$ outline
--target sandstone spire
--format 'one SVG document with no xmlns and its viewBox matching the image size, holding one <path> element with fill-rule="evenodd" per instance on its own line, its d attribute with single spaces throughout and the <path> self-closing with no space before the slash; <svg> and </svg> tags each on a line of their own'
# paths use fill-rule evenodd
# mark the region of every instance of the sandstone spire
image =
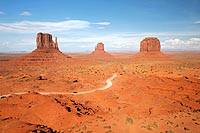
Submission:
<svg viewBox="0 0 200 133">
<path fill-rule="evenodd" d="M 57 37 L 55 37 L 55 44 L 57 50 L 58 48 L 58 46 Z"/>
</svg>

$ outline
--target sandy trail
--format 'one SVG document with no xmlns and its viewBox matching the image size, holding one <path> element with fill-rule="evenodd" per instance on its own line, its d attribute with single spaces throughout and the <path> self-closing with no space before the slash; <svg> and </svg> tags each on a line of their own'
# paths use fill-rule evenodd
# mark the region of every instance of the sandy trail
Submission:
<svg viewBox="0 0 200 133">
<path fill-rule="evenodd" d="M 112 80 L 117 77 L 117 73 L 115 73 L 111 76 L 113 77 L 108 78 L 106 81 L 107 84 L 104 86 L 100 88 L 95 89 L 87 91 L 77 92 L 36 92 L 42 95 L 46 95 L 57 94 L 61 95 L 68 94 L 78 95 L 82 94 L 86 94 L 94 92 L 100 90 L 105 90 L 111 87 L 112 85 Z M 0 98 L 5 97 L 7 97 L 14 94 L 16 95 L 20 95 L 30 93 L 28 92 L 16 92 L 18 93 L 13 93 L 0 96 Z"/>
</svg>

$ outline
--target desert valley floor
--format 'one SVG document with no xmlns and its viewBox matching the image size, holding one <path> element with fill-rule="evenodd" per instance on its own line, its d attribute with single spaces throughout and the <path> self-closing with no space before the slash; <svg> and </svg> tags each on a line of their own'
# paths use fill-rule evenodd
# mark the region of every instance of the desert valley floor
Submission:
<svg viewBox="0 0 200 133">
<path fill-rule="evenodd" d="M 90 58 L 86 55 L 80 54 L 68 54 L 72 57 L 65 60 L 56 62 L 33 62 L 19 61 L 15 60 L 20 55 L 16 54 L 0 54 L 0 133 L 55 133 L 59 132 L 70 133 L 139 133 L 143 132 L 170 133 L 178 133 L 187 132 L 196 133 L 200 132 L 200 52 L 171 52 L 165 53 L 170 57 L 164 60 L 135 58 L 133 53 L 119 53 L 111 54 L 116 58 L 103 59 L 105 58 Z M 106 86 L 106 80 L 113 76 L 113 74 L 117 74 L 109 82 L 110 88 L 100 90 L 99 88 Z M 69 93 L 71 94 L 51 94 L 51 92 Z M 23 94 L 14 94 L 20 92 L 28 92 Z M 80 92 L 88 92 L 88 93 L 81 94 Z M 46 92 L 46 95 L 39 92 Z M 4 61 L 10 59 L 12 61 Z"/>
</svg>

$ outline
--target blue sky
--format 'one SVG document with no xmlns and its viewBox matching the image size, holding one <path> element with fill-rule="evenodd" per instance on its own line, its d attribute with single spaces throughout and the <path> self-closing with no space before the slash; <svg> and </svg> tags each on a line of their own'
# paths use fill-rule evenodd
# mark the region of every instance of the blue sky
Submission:
<svg viewBox="0 0 200 133">
<path fill-rule="evenodd" d="M 98 42 L 103 42 L 105 45 L 105 49 L 109 51 L 132 50 L 138 51 L 139 47 L 140 41 L 146 37 L 158 37 L 161 42 L 162 50 L 200 50 L 200 0 L 121 0 L 27 0 L 0 0 L 0 52 L 21 51 L 31 51 L 36 48 L 35 39 L 37 32 L 51 33 L 54 37 L 58 37 L 59 48 L 63 51 L 68 52 L 79 52 L 92 51 Z"/>
</svg>

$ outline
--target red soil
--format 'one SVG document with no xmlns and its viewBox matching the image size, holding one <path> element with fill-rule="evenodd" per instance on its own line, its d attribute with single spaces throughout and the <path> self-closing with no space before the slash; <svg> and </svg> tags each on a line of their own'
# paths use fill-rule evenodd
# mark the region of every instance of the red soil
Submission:
<svg viewBox="0 0 200 133">
<path fill-rule="evenodd" d="M 156 52 L 152 51 L 153 52 L 140 52 L 134 56 L 134 59 L 141 60 L 150 60 L 148 59 L 153 60 L 170 60 L 169 56 L 161 52 L 157 52 L 156 50 Z"/>
<path fill-rule="evenodd" d="M 112 58 L 114 57 L 110 54 L 104 51 L 103 51 L 96 50 L 91 53 L 91 57 L 98 58 Z"/>
<path fill-rule="evenodd" d="M 12 133 L 25 132 L 37 132 L 41 131 L 48 132 L 82 132 L 86 133 L 97 132 L 129 133 L 140 132 L 187 132 L 198 133 L 200 130 L 200 69 L 200 57 L 199 53 L 176 54 L 174 53 L 167 56 L 171 59 L 165 60 L 137 60 L 130 54 L 121 54 L 117 53 L 118 58 L 106 60 L 98 59 L 94 60 L 83 56 L 72 56 L 76 59 L 68 59 L 63 61 L 39 63 L 27 61 L 6 62 L 1 60 L 0 65 L 0 96 L 16 92 L 29 91 L 31 93 L 20 95 L 12 95 L 8 97 L 2 97 L 0 100 L 0 132 L 8 132 Z M 118 73 L 118 75 L 113 81 L 113 86 L 107 90 L 81 95 L 41 95 L 34 92 L 41 91 L 76 92 L 95 89 L 103 86 L 107 83 L 104 81 L 114 73 Z M 39 76 L 43 76 L 45 80 L 40 80 Z"/>
</svg>

